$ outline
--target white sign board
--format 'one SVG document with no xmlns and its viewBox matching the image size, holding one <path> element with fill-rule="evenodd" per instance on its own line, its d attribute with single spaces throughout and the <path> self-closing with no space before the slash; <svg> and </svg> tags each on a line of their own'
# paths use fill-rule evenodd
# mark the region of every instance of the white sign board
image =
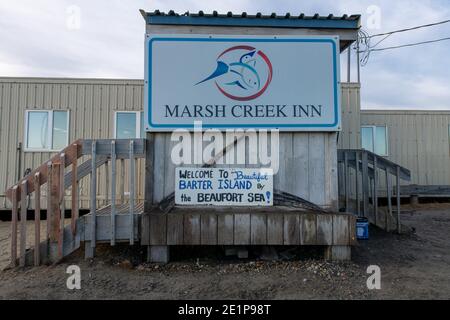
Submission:
<svg viewBox="0 0 450 320">
<path fill-rule="evenodd" d="M 146 127 L 147 131 L 171 131 L 178 128 L 193 129 L 195 120 L 203 122 L 203 128 L 216 128 L 220 129 L 233 128 L 276 128 L 286 131 L 336 131 L 340 129 L 339 48 L 339 37 L 270 36 L 180 35 L 171 35 L 147 35 L 146 41 L 145 88 L 145 111 Z"/>
<path fill-rule="evenodd" d="M 230 206 L 273 206 L 273 173 L 272 169 L 227 168 L 192 168 L 180 167 L 176 168 L 175 179 L 175 203 L 178 205 L 223 205 Z"/>
</svg>

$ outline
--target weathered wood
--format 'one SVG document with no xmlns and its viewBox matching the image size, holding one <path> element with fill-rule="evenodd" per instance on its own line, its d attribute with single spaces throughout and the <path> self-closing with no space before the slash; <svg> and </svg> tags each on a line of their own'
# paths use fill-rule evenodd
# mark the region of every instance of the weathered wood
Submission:
<svg viewBox="0 0 450 320">
<path fill-rule="evenodd" d="M 147 260 L 148 262 L 157 263 L 168 263 L 170 258 L 170 247 L 168 246 L 148 246 Z"/>
<path fill-rule="evenodd" d="M 182 245 L 183 243 L 183 231 L 184 233 L 183 226 L 184 226 L 183 219 L 183 215 L 179 214 L 175 214 L 169 213 L 167 215 L 167 244 L 170 245 Z"/>
<path fill-rule="evenodd" d="M 60 206 L 60 195 L 61 189 L 60 182 L 61 182 L 60 178 L 60 174 L 61 166 L 60 159 L 53 161 L 52 164 L 51 174 L 52 172 L 51 183 L 50 204 L 51 210 L 50 231 L 49 236 L 51 245 L 57 244 L 59 240 L 60 224 L 61 213 Z"/>
<path fill-rule="evenodd" d="M 116 176 L 116 159 L 115 144 L 115 140 L 111 141 L 111 238 L 110 242 L 111 246 L 115 246 L 115 241 L 116 235 L 115 236 L 116 215 L 116 183 L 117 185 Z M 148 228 L 147 231 L 148 233 Z"/>
<path fill-rule="evenodd" d="M 92 167 L 92 163 L 91 159 L 87 159 L 87 160 L 80 164 L 77 168 L 77 174 L 76 176 L 78 181 L 79 181 L 86 176 L 91 174 Z M 66 173 L 64 179 L 64 185 L 65 189 L 67 189 L 72 186 L 73 180 L 73 175 L 72 171 Z M 96 159 L 96 168 L 98 168 L 104 165 L 108 161 L 108 157 L 103 155 L 101 156 L 97 156 Z"/>
<path fill-rule="evenodd" d="M 105 185 L 105 189 L 106 191 L 104 195 L 103 204 L 104 206 L 108 205 L 109 199 L 110 182 L 109 167 L 109 163 L 105 161 L 104 168 Z"/>
<path fill-rule="evenodd" d="M 15 185 L 22 185 L 23 181 L 27 181 L 27 195 L 34 192 L 34 185 L 33 181 L 34 179 L 34 175 L 39 171 L 41 175 L 40 181 L 41 185 L 47 182 L 48 178 L 48 162 L 52 162 L 57 161 L 59 162 L 61 153 L 65 153 L 65 163 L 61 166 L 65 167 L 69 166 L 72 162 L 74 158 L 79 158 L 81 154 L 81 150 L 80 146 L 81 140 L 78 140 L 73 143 L 65 148 L 59 153 L 54 156 L 47 162 L 41 165 L 25 177 L 19 180 Z M 6 191 L 7 198 L 11 200 L 12 190 L 13 186 Z M 21 200 L 21 196 L 19 193 L 17 201 Z"/>
<path fill-rule="evenodd" d="M 348 217 L 349 221 L 349 244 L 351 245 L 355 245 L 357 244 L 356 231 L 356 218 L 353 214 Z"/>
<path fill-rule="evenodd" d="M 218 234 L 217 236 L 219 245 L 232 245 L 234 242 L 234 215 L 230 213 L 219 213 L 217 219 L 218 217 Z"/>
<path fill-rule="evenodd" d="M 154 182 L 154 174 L 153 170 L 154 164 L 154 134 L 147 131 L 147 135 L 145 151 L 145 164 L 144 187 L 144 212 L 142 218 L 142 222 L 141 245 L 149 245 L 149 218 L 148 214 L 153 206 Z"/>
<path fill-rule="evenodd" d="M 284 219 L 284 215 L 282 214 L 267 214 L 267 244 L 270 245 L 282 245 L 283 243 L 283 237 Z"/>
<path fill-rule="evenodd" d="M 134 145 L 134 157 L 141 158 L 145 156 L 145 139 L 116 139 L 116 155 L 118 159 L 122 158 L 127 159 L 129 156 L 129 145 L 131 141 Z M 98 140 L 88 139 L 84 139 L 80 141 L 82 145 L 81 151 L 81 155 L 87 155 L 91 154 L 91 146 L 95 141 L 97 145 L 97 155 L 110 155 L 111 141 L 115 139 L 111 139 L 104 139 Z"/>
<path fill-rule="evenodd" d="M 120 159 L 121 168 L 120 177 L 119 191 L 120 193 L 120 202 L 123 203 L 125 202 L 125 193 L 124 189 L 125 185 L 125 161 L 124 159 Z"/>
<path fill-rule="evenodd" d="M 201 217 L 201 244 L 204 245 L 215 245 L 217 244 L 218 230 L 218 218 L 216 214 L 202 214 Z"/>
<path fill-rule="evenodd" d="M 368 156 L 367 152 L 363 151 L 362 154 L 362 185 L 363 205 L 363 213 L 364 217 L 368 217 L 369 211 L 368 213 L 369 203 L 369 186 L 368 165 Z"/>
<path fill-rule="evenodd" d="M 397 213 L 396 217 L 397 221 L 397 232 L 400 233 L 401 233 L 400 210 L 400 168 L 401 167 L 397 166 L 396 175 L 396 197 Z"/>
<path fill-rule="evenodd" d="M 349 245 L 350 243 L 349 230 L 349 221 L 348 216 L 344 215 L 334 215 L 333 218 L 332 242 L 333 245 Z"/>
<path fill-rule="evenodd" d="M 200 240 L 200 235 L 201 237 L 200 230 L 200 215 L 198 214 L 185 214 L 184 217 L 184 244 L 189 245 L 198 245 L 201 243 Z"/>
<path fill-rule="evenodd" d="M 251 233 L 250 226 L 250 214 L 235 214 L 234 217 L 234 244 L 237 245 L 248 245 L 250 242 L 250 237 Z"/>
<path fill-rule="evenodd" d="M 19 264 L 22 268 L 23 267 L 25 266 L 26 244 L 26 235 L 27 213 L 27 181 L 22 181 L 21 188 L 20 186 L 21 192 L 21 205 L 20 212 L 21 210 L 20 227 L 20 257 Z"/>
<path fill-rule="evenodd" d="M 111 226 L 110 215 L 104 214 L 100 214 L 100 210 L 96 217 L 96 233 L 95 238 L 97 243 L 101 242 L 105 242 L 109 244 L 111 240 Z M 130 225 L 129 216 L 127 212 L 123 214 L 116 214 L 115 235 L 115 242 L 129 243 L 129 237 L 130 233 L 129 230 L 131 226 Z M 137 232 L 139 219 L 140 215 L 136 213 L 134 216 L 135 222 L 134 226 L 135 230 L 135 241 L 137 238 Z M 84 218 L 85 224 L 87 228 L 90 228 L 92 215 L 85 215 Z M 84 240 L 91 241 L 91 236 L 90 232 L 86 232 L 84 236 Z"/>
<path fill-rule="evenodd" d="M 369 161 L 373 161 L 374 157 L 378 157 L 377 165 L 379 169 L 384 170 L 388 170 L 392 175 L 396 175 L 396 170 L 397 164 L 385 158 L 379 156 L 374 153 L 367 150 L 357 150 L 357 151 L 350 149 L 338 149 L 338 160 L 342 162 L 344 157 L 343 154 L 348 151 L 350 151 L 348 160 L 351 162 L 355 160 L 355 155 L 362 153 L 367 153 Z M 406 168 L 400 166 L 400 178 L 407 181 L 411 181 L 411 171 Z"/>
<path fill-rule="evenodd" d="M 59 181 L 59 185 L 60 189 L 59 193 L 60 197 L 59 199 L 60 211 L 59 229 L 58 240 L 58 258 L 61 259 L 63 258 L 64 227 L 65 215 L 65 199 L 64 176 L 64 166 L 60 167 Z M 61 153 L 60 157 L 62 165 L 64 162 L 65 164 L 65 154 Z"/>
<path fill-rule="evenodd" d="M 12 213 L 11 220 L 11 265 L 16 267 L 17 263 L 17 233 L 18 211 L 18 206 L 17 193 L 19 192 L 19 188 L 15 185 L 12 190 L 12 210 L 11 215 Z"/>
<path fill-rule="evenodd" d="M 442 195 L 450 195 L 450 185 L 419 185 L 413 184 L 415 185 L 402 185 L 400 188 L 400 194 L 402 195 L 421 196 L 425 196 L 429 195 L 433 196 Z"/>
<path fill-rule="evenodd" d="M 150 214 L 149 221 L 150 226 L 149 230 L 150 242 L 151 245 L 166 245 L 167 241 L 167 215 L 165 214 Z"/>
<path fill-rule="evenodd" d="M 91 245 L 91 241 L 85 241 L 85 259 L 90 259 L 94 258 L 95 248 Z"/>
<path fill-rule="evenodd" d="M 250 216 L 251 220 L 250 224 L 251 230 L 251 244 L 254 245 L 266 245 L 267 243 L 267 214 L 251 214 Z"/>
<path fill-rule="evenodd" d="M 134 218 L 133 216 L 134 212 L 135 190 L 135 163 L 134 159 L 135 153 L 134 146 L 134 142 L 132 139 L 129 144 L 129 184 L 130 194 L 129 205 L 130 229 L 130 245 L 134 245 Z"/>
<path fill-rule="evenodd" d="M 76 223 L 79 217 L 79 190 L 78 169 L 77 160 L 75 157 L 72 163 L 71 179 L 72 177 L 71 195 L 72 199 L 71 200 L 71 226 L 72 234 L 75 235 L 76 233 L 76 227 L 77 223 Z"/>
<path fill-rule="evenodd" d="M 41 173 L 37 172 L 34 177 L 35 178 L 34 182 L 35 198 L 35 206 L 34 223 L 35 227 L 34 234 L 35 232 L 34 247 L 34 265 L 39 267 L 40 263 L 40 223 L 41 225 L 40 218 L 41 209 L 40 202 L 41 195 L 40 192 L 40 174 Z"/>
<path fill-rule="evenodd" d="M 309 134 L 309 156 L 308 173 L 309 191 L 309 200 L 314 203 L 320 205 L 325 205 L 325 188 L 326 184 L 325 173 L 325 157 L 324 159 L 325 151 L 325 137 L 323 133 L 311 132 L 307 134 Z M 289 179 L 293 178 L 290 174 Z M 297 178 L 301 179 L 300 177 Z"/>
<path fill-rule="evenodd" d="M 378 217 L 378 178 L 377 159 L 379 157 L 374 157 L 373 162 L 374 175 L 373 182 L 373 197 L 374 209 L 374 213 L 375 225 L 377 225 Z"/>
<path fill-rule="evenodd" d="M 46 231 L 47 249 L 49 249 L 48 247 L 50 239 L 51 227 L 51 223 L 53 215 L 52 198 L 52 187 L 53 183 L 52 178 L 53 174 L 52 169 L 52 163 L 48 161 L 47 165 L 48 169 L 47 194 L 46 198 L 47 202 L 46 219 Z"/>
<path fill-rule="evenodd" d="M 338 245 L 331 245 L 333 246 L 328 246 L 325 248 L 325 252 L 324 257 L 326 260 L 337 261 L 346 261 L 351 260 L 351 246 L 345 245 L 342 246 Z"/>
<path fill-rule="evenodd" d="M 92 217 L 90 234 L 91 232 L 91 247 L 94 248 L 96 247 L 96 215 L 97 201 L 96 197 L 97 191 L 97 171 L 95 166 L 97 153 L 96 146 L 97 144 L 95 140 L 91 143 L 91 158 L 92 164 L 91 168 L 91 172 L 90 201 L 90 213 Z"/>
<path fill-rule="evenodd" d="M 348 161 L 348 152 L 345 152 L 344 155 L 344 182 L 345 202 L 345 211 L 348 211 L 349 209 L 349 196 L 350 192 L 349 183 Z"/>
<path fill-rule="evenodd" d="M 393 215 L 392 204 L 392 200 L 391 195 L 392 197 L 391 187 L 391 183 L 389 174 L 388 170 L 385 170 L 386 185 L 387 191 L 386 190 L 387 195 L 388 209 L 388 213 L 389 214 L 385 215 L 385 229 L 386 231 L 390 231 L 390 229 L 389 225 L 390 225 L 388 217 Z"/>
<path fill-rule="evenodd" d="M 355 156 L 355 164 L 356 162 L 355 169 L 355 184 L 356 202 L 356 213 L 359 217 L 360 213 L 360 203 L 359 184 L 359 153 L 356 151 L 354 152 Z"/>
<path fill-rule="evenodd" d="M 298 245 L 300 242 L 300 224 L 299 215 L 294 213 L 287 213 L 289 214 L 284 214 L 284 219 L 283 244 L 286 245 Z"/>
<path fill-rule="evenodd" d="M 317 215 L 316 222 L 317 220 L 317 229 L 316 244 L 319 245 L 331 245 L 333 242 L 333 233 L 334 229 L 333 224 L 333 215 L 327 214 L 320 214 L 322 215 Z"/>
<path fill-rule="evenodd" d="M 316 215 L 314 214 L 301 214 L 300 217 L 300 223 L 301 227 L 300 234 L 300 244 L 305 245 L 315 245 L 317 241 L 316 239 L 317 232 Z"/>
</svg>

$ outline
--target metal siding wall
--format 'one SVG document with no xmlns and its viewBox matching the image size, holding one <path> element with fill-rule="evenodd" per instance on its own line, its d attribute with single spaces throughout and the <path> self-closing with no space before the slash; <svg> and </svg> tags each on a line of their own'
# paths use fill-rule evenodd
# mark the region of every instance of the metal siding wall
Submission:
<svg viewBox="0 0 450 320">
<path fill-rule="evenodd" d="M 448 132 L 450 123 L 450 112 L 442 111 L 390 111 L 386 110 L 380 111 L 375 111 L 363 110 L 361 113 L 361 125 L 386 125 L 388 128 L 389 154 L 386 158 L 400 164 L 411 170 L 412 176 L 411 184 L 436 185 L 441 184 L 446 185 L 450 185 L 450 159 L 449 148 L 450 144 Z"/>
<path fill-rule="evenodd" d="M 360 84 L 356 83 L 341 83 L 341 108 L 342 124 L 341 122 L 342 129 L 339 135 L 338 149 L 354 149 L 360 147 Z"/>
<path fill-rule="evenodd" d="M 0 209 L 10 208 L 10 203 L 4 195 L 6 189 L 17 181 L 18 159 L 17 144 L 24 141 L 24 130 L 25 110 L 37 109 L 54 110 L 69 110 L 69 142 L 82 138 L 112 138 L 114 111 L 126 110 L 133 111 L 142 111 L 143 105 L 143 80 L 76 79 L 0 78 L 0 160 L 2 164 L 0 171 Z M 49 159 L 53 153 L 45 152 L 24 152 L 20 171 L 22 175 L 26 168 L 35 168 Z M 88 179 L 83 179 L 80 184 L 80 209 L 89 209 L 89 186 Z M 106 172 L 104 167 L 98 170 L 99 174 L 98 178 L 99 186 L 98 192 L 99 202 L 104 201 L 106 193 Z M 143 200 L 143 161 L 138 160 L 139 164 L 137 175 L 140 179 L 140 184 L 136 189 L 138 199 Z M 43 200 L 42 205 L 45 210 L 46 187 L 42 189 Z M 125 192 L 129 188 L 126 182 Z M 70 195 L 70 189 L 65 191 Z M 68 201 L 66 207 L 71 206 Z M 124 178 L 128 181 L 127 174 Z"/>
</svg>

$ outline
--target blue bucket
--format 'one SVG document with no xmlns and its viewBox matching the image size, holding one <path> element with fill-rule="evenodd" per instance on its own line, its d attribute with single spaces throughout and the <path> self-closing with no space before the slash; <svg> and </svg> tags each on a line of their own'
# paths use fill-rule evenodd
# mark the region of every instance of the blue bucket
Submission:
<svg viewBox="0 0 450 320">
<path fill-rule="evenodd" d="M 356 233 L 357 239 L 361 240 L 365 240 L 369 239 L 369 223 L 367 218 L 357 218 L 356 225 Z"/>
</svg>

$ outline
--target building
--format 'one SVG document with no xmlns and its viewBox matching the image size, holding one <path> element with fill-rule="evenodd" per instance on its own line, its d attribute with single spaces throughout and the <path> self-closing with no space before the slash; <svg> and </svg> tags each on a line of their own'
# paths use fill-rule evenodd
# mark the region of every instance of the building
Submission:
<svg viewBox="0 0 450 320">
<path fill-rule="evenodd" d="M 51 157 L 53 149 L 57 149 L 78 138 L 84 139 L 91 138 L 95 139 L 144 137 L 143 124 L 143 81 L 130 79 L 73 79 L 51 78 L 14 78 L 2 77 L 0 81 L 0 135 L 1 139 L 0 160 L 3 165 L 0 171 L 0 209 L 5 210 L 10 209 L 11 205 L 5 196 L 5 190 L 23 176 L 27 170 L 36 167 Z M 361 110 L 360 97 L 361 84 L 341 82 L 342 130 L 339 134 L 339 149 L 355 149 L 364 148 L 378 154 L 411 170 L 412 184 L 428 186 L 441 185 L 450 185 L 450 144 L 449 139 L 450 111 L 400 110 Z M 89 209 L 89 186 L 82 184 L 80 190 L 80 208 Z M 139 179 L 142 183 L 137 187 L 138 200 L 142 201 L 144 192 L 142 166 L 139 172 Z M 106 187 L 104 178 L 99 178 L 98 201 L 107 201 L 102 190 Z M 126 198 L 128 186 L 126 180 L 123 185 Z"/>
</svg>

